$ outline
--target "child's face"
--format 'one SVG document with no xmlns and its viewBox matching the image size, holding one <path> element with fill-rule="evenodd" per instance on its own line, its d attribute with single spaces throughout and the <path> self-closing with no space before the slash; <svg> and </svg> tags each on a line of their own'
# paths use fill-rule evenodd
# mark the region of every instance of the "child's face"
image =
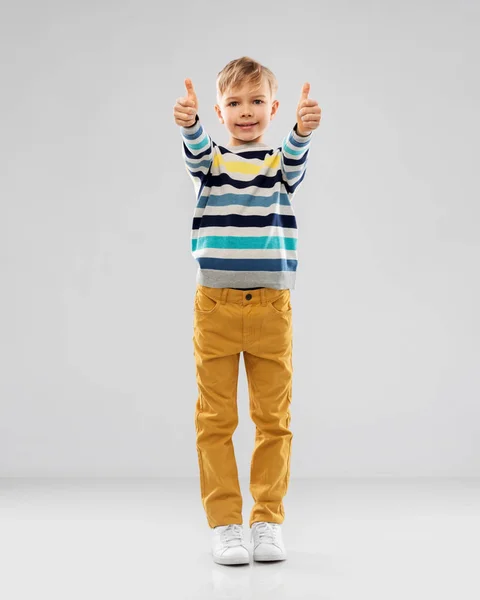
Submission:
<svg viewBox="0 0 480 600">
<path fill-rule="evenodd" d="M 224 123 L 230 134 L 229 146 L 233 146 L 248 143 L 262 142 L 263 135 L 279 106 L 278 100 L 271 101 L 269 85 L 265 80 L 261 87 L 255 90 L 248 83 L 236 89 L 227 89 L 222 96 L 220 105 L 215 105 L 215 109 L 221 123 Z M 253 127 L 243 128 L 239 125 L 245 123 L 254 123 Z"/>
</svg>

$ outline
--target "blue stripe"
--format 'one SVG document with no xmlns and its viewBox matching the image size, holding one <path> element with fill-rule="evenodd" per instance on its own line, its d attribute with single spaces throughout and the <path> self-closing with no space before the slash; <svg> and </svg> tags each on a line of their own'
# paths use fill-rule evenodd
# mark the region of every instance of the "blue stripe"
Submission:
<svg viewBox="0 0 480 600">
<path fill-rule="evenodd" d="M 195 238 L 191 240 L 191 248 L 193 252 L 200 249 L 210 248 L 231 249 L 274 249 L 297 250 L 297 238 L 277 236 L 261 236 L 257 237 L 253 236 L 210 236 L 206 235 L 199 238 Z"/>
<path fill-rule="evenodd" d="M 226 193 L 220 196 L 212 194 L 209 196 L 201 196 L 197 204 L 197 208 L 204 208 L 208 203 L 208 206 L 222 207 L 227 206 L 233 206 L 237 205 L 241 206 L 262 207 L 268 207 L 276 205 L 282 205 L 286 206 L 290 205 L 290 202 L 287 193 L 276 192 L 270 196 L 230 193 Z"/>
<path fill-rule="evenodd" d="M 199 160 L 192 161 L 185 159 L 185 162 L 191 171 L 198 169 L 201 167 L 207 168 L 207 170 L 210 166 L 212 161 L 208 159 L 203 161 L 199 161 Z"/>
<path fill-rule="evenodd" d="M 191 150 L 199 150 L 209 145 L 209 141 L 208 137 L 205 136 L 202 141 L 196 144 L 186 143 L 187 147 Z"/>
<path fill-rule="evenodd" d="M 283 259 L 227 259 L 200 257 L 196 259 L 202 269 L 210 269 L 230 271 L 296 271 L 297 267 L 297 260 Z"/>
<path fill-rule="evenodd" d="M 272 226 L 297 229 L 296 217 L 293 215 L 287 215 L 272 213 L 264 216 L 258 215 L 240 215 L 236 214 L 220 215 L 204 215 L 201 217 L 193 217 L 192 230 L 210 227 L 263 227 Z"/>
</svg>

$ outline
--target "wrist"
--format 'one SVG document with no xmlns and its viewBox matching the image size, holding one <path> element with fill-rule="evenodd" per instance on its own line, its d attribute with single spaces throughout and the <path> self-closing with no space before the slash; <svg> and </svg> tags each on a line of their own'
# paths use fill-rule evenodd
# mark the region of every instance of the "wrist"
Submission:
<svg viewBox="0 0 480 600">
<path fill-rule="evenodd" d="M 311 132 L 310 131 L 306 131 L 299 127 L 298 122 L 296 123 L 295 130 L 296 132 L 299 136 L 304 137 L 308 136 Z"/>
<path fill-rule="evenodd" d="M 185 128 L 190 128 L 195 126 L 199 119 L 198 112 L 195 116 L 195 122 L 190 125 Z"/>
</svg>

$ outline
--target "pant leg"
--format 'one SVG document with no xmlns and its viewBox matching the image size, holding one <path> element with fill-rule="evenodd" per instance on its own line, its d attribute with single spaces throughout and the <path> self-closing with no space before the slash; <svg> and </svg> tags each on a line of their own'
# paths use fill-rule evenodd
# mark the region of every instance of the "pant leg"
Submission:
<svg viewBox="0 0 480 600">
<path fill-rule="evenodd" d="M 251 464 L 250 489 L 254 501 L 249 522 L 250 526 L 256 521 L 283 522 L 285 516 L 282 498 L 286 495 L 289 483 L 291 447 L 293 435 L 290 429 L 293 368 L 292 357 L 293 342 L 292 335 L 292 308 L 290 302 L 290 290 L 276 290 L 277 296 L 273 302 L 268 302 L 266 307 L 259 306 L 258 310 L 265 311 L 261 320 L 261 333 L 243 354 L 248 382 L 250 401 L 250 415 L 256 426 L 255 443 Z"/>
<path fill-rule="evenodd" d="M 195 298 L 194 317 L 194 334 L 193 338 L 198 394 L 195 412 L 196 444 L 199 464 L 201 496 L 209 527 L 234 523 L 242 524 L 242 499 L 232 437 L 238 424 L 237 393 L 239 365 L 241 345 L 241 310 L 219 301 L 218 293 L 226 288 L 216 290 L 216 295 L 208 296 L 208 289 L 198 286 Z"/>
</svg>

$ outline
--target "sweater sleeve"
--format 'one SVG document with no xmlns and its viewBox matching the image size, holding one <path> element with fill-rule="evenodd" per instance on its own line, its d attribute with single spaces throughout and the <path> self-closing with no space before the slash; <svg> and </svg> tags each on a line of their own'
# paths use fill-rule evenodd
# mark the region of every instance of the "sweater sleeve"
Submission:
<svg viewBox="0 0 480 600">
<path fill-rule="evenodd" d="M 288 193 L 292 196 L 305 177 L 309 150 L 312 137 L 312 131 L 306 136 L 302 136 L 297 133 L 297 124 L 295 124 L 288 135 L 284 138 L 281 149 L 281 162 L 282 178 Z"/>
<path fill-rule="evenodd" d="M 206 178 L 212 164 L 213 156 L 213 146 L 211 138 L 201 125 L 198 114 L 197 113 L 194 125 L 187 127 L 180 127 L 182 139 L 182 152 L 186 170 L 192 180 L 198 197 L 200 191 L 204 187 Z"/>
</svg>

